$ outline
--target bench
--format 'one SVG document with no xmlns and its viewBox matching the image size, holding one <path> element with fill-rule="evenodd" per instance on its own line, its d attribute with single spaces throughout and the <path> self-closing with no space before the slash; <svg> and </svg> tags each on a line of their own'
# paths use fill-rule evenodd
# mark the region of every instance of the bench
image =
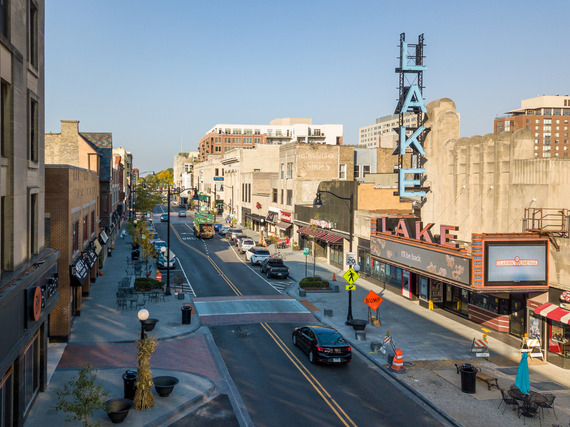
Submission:
<svg viewBox="0 0 570 427">
<path fill-rule="evenodd" d="M 492 385 L 498 388 L 496 389 L 500 389 L 497 382 L 497 378 L 491 376 L 483 373 L 481 370 L 477 370 L 476 378 L 484 382 L 488 385 L 488 390 L 491 390 Z"/>
</svg>

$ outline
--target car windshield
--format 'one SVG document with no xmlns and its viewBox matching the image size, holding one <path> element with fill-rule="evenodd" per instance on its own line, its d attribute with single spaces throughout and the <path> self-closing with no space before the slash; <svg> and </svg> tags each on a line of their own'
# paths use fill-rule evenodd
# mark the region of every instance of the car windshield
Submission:
<svg viewBox="0 0 570 427">
<path fill-rule="evenodd" d="M 318 342 L 322 345 L 341 345 L 345 344 L 345 340 L 338 332 L 332 331 L 317 331 Z"/>
<path fill-rule="evenodd" d="M 253 240 L 243 240 L 243 244 L 252 245 L 256 244 L 253 241 Z"/>
<path fill-rule="evenodd" d="M 266 250 L 261 250 L 257 249 L 255 252 L 256 254 L 261 255 L 269 255 L 270 253 Z"/>
</svg>

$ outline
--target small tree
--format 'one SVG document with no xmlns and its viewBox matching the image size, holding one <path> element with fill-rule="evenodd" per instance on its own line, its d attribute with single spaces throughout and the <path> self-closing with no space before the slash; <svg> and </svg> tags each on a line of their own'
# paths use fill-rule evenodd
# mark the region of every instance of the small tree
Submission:
<svg viewBox="0 0 570 427">
<path fill-rule="evenodd" d="M 155 351 L 157 340 L 153 337 L 149 338 L 145 338 L 137 341 L 137 346 L 138 352 L 137 358 L 138 362 L 137 379 L 135 383 L 136 389 L 134 400 L 135 409 L 140 410 L 146 410 L 154 405 L 154 397 L 152 393 L 152 388 L 153 384 L 152 373 L 150 367 L 150 359 Z"/>
<path fill-rule="evenodd" d="M 96 374 L 91 366 L 87 365 L 79 369 L 78 375 L 73 377 L 68 383 L 64 384 L 63 390 L 56 390 L 58 401 L 54 408 L 67 413 L 65 421 L 68 422 L 80 421 L 85 427 L 90 426 L 96 426 L 100 424 L 90 422 L 90 418 L 95 410 L 103 409 L 109 392 L 104 392 L 102 386 L 96 383 Z"/>
</svg>

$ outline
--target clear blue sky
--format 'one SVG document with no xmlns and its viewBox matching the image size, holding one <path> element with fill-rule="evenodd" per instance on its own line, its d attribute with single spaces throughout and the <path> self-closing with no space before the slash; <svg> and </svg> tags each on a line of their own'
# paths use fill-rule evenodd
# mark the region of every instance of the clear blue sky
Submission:
<svg viewBox="0 0 570 427">
<path fill-rule="evenodd" d="M 343 123 L 345 144 L 357 144 L 358 128 L 372 124 L 377 117 L 393 113 L 396 104 L 398 80 L 394 70 L 397 65 L 399 33 L 405 32 L 408 42 L 415 42 L 419 33 L 425 33 L 425 51 L 424 96 L 427 102 L 446 97 L 454 101 L 461 116 L 461 136 L 491 133 L 494 117 L 519 106 L 522 99 L 544 94 L 570 94 L 568 39 L 570 0 L 537 1 L 372 1 L 304 0 L 270 1 L 231 0 L 219 1 L 167 0 L 163 1 L 133 0 L 50 0 L 46 2 L 46 132 L 60 132 L 60 120 L 80 120 L 80 132 L 113 132 L 114 147 L 122 146 L 133 153 L 135 168 L 158 171 L 172 166 L 175 153 L 195 149 L 201 136 L 216 123 L 264 124 L 277 117 L 311 117 L 316 124 Z"/>
</svg>

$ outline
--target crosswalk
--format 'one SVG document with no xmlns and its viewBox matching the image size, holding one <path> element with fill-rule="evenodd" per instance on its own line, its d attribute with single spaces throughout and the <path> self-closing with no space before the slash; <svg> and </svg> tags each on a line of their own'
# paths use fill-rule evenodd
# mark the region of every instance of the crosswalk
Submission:
<svg viewBox="0 0 570 427">
<path fill-rule="evenodd" d="M 190 236 L 181 236 L 181 237 L 183 241 L 198 240 L 196 237 Z"/>
<path fill-rule="evenodd" d="M 268 281 L 269 285 L 282 295 L 286 289 L 290 286 L 290 283 L 286 282 L 274 282 Z"/>
</svg>

